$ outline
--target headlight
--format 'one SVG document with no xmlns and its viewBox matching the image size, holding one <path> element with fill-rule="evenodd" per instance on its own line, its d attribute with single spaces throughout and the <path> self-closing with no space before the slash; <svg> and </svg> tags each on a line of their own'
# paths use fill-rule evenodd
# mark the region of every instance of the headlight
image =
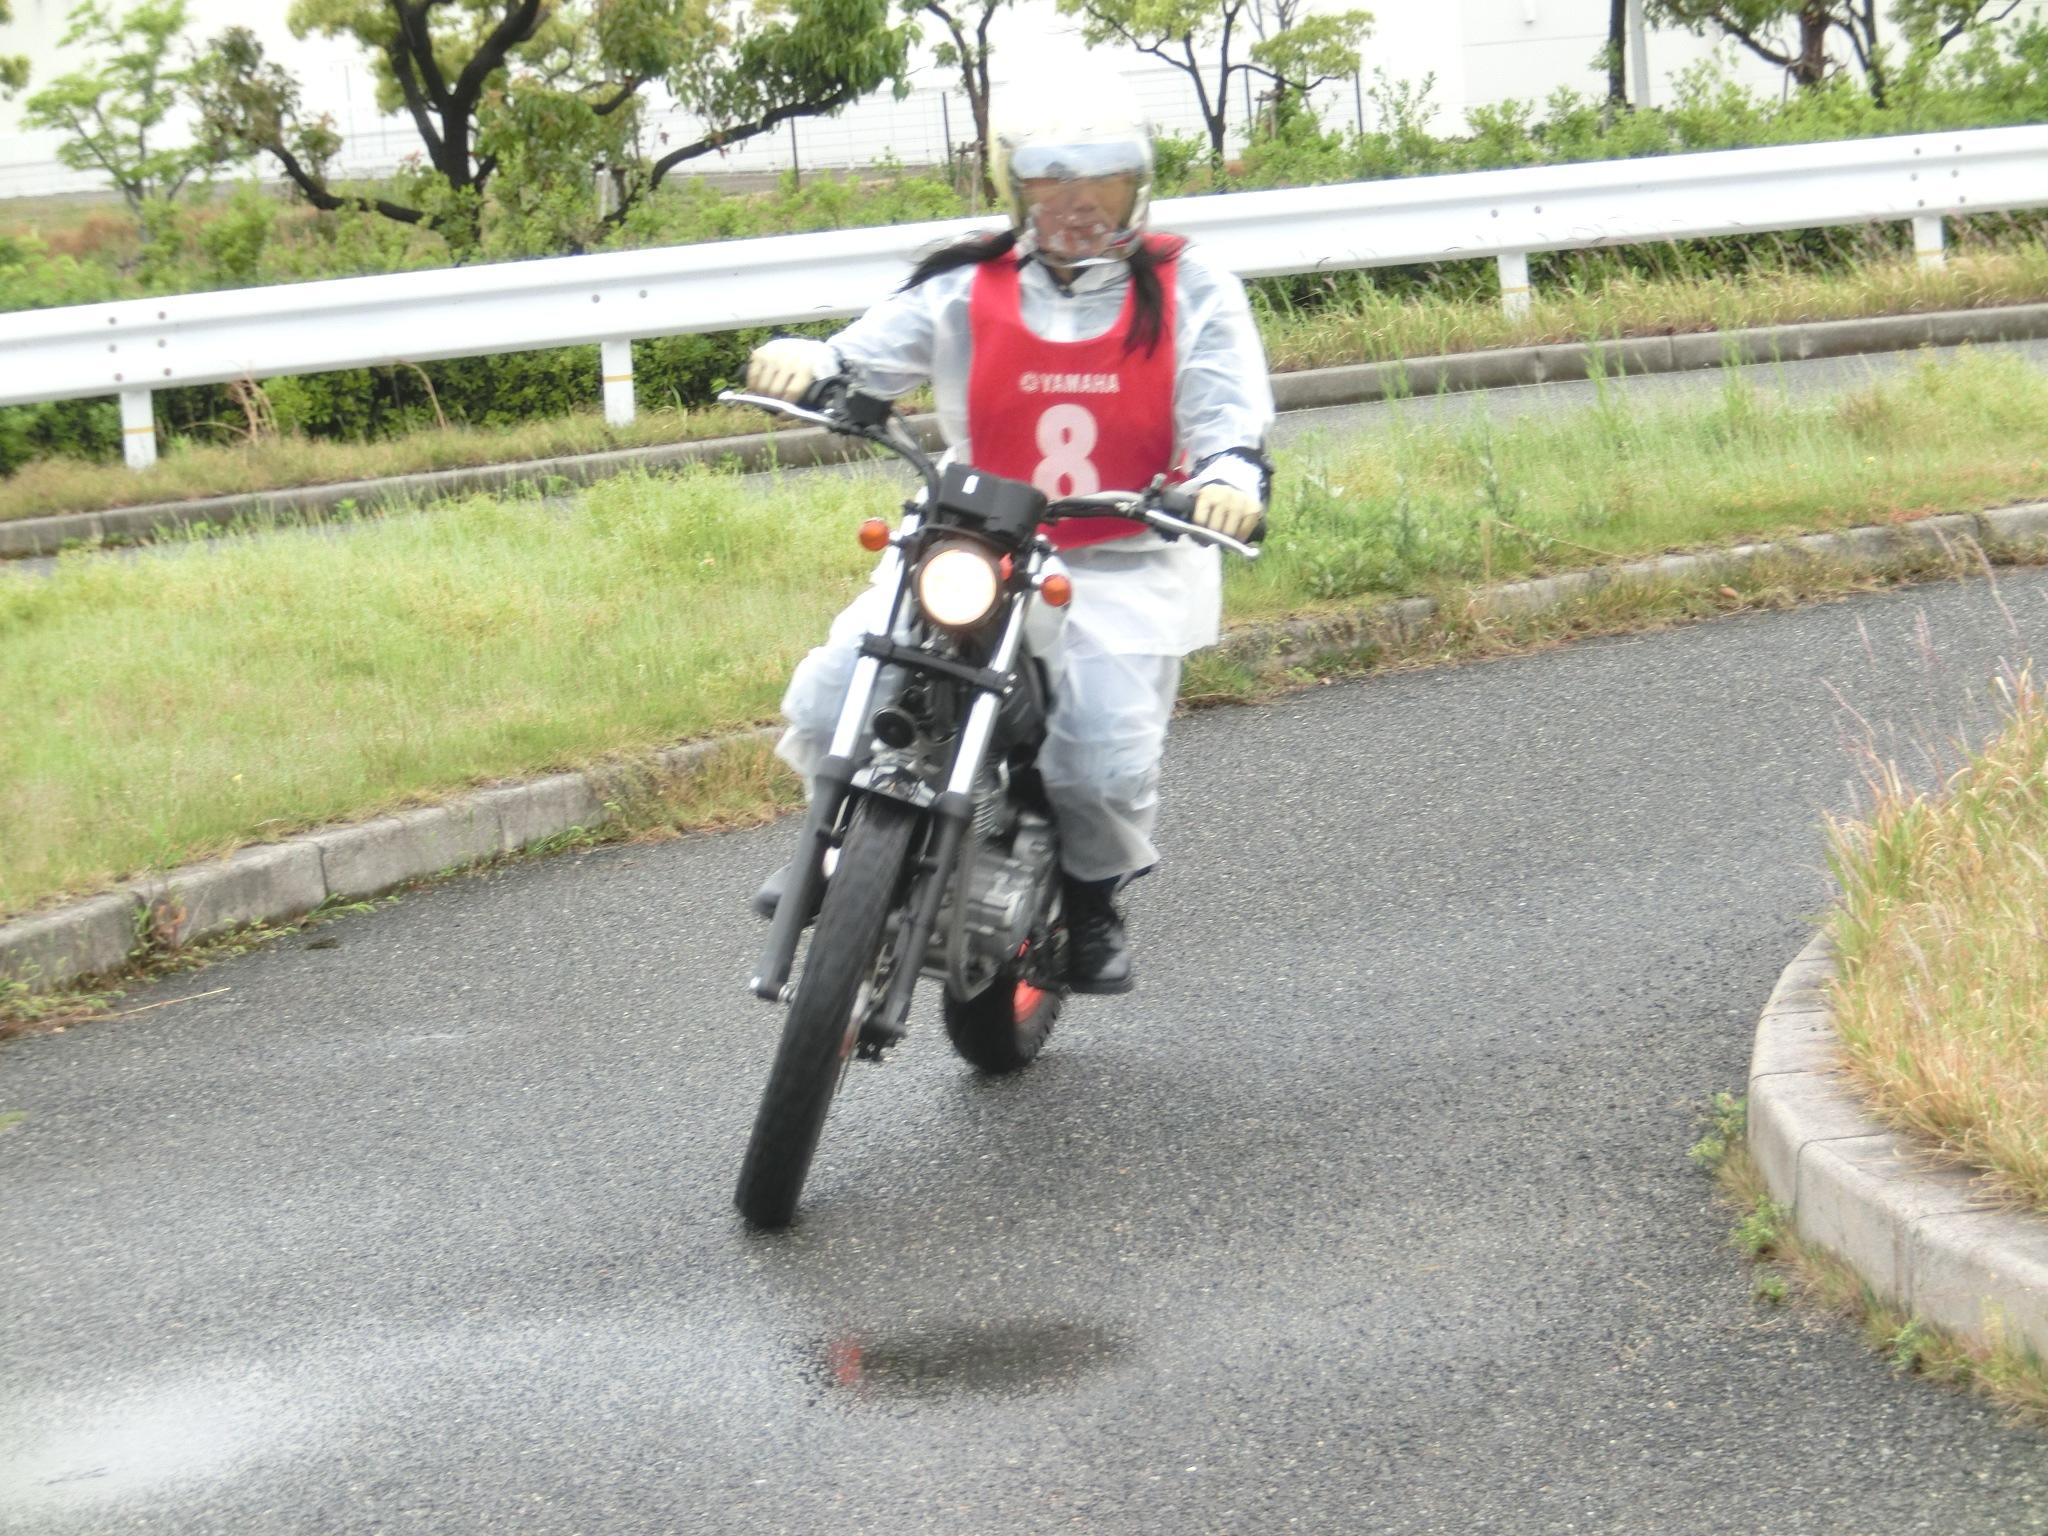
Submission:
<svg viewBox="0 0 2048 1536">
<path fill-rule="evenodd" d="M 945 544 L 930 553 L 921 564 L 916 575 L 916 595 L 923 612 L 934 623 L 944 628 L 967 629 L 984 621 L 993 610 L 1000 595 L 1001 581 L 995 562 L 976 548 L 962 544 Z"/>
</svg>

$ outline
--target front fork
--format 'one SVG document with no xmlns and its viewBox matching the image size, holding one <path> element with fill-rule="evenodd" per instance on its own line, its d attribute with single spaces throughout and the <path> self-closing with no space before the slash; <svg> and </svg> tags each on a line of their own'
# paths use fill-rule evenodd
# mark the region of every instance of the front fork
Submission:
<svg viewBox="0 0 2048 1536">
<path fill-rule="evenodd" d="M 824 879 L 823 863 L 854 777 L 868 751 L 862 728 L 867 720 L 881 664 L 878 659 L 864 656 L 856 663 L 842 711 L 826 757 L 812 777 L 811 796 L 792 869 L 792 878 L 777 905 L 761 961 L 749 986 L 756 996 L 768 1002 L 785 1002 L 794 994 L 788 983 L 802 928 L 816 905 Z"/>
<path fill-rule="evenodd" d="M 882 662 L 864 655 L 856 665 L 827 756 L 817 771 L 789 885 L 778 904 L 761 961 L 749 989 L 768 1002 L 787 1002 L 795 993 L 788 982 L 801 932 L 824 881 L 823 863 L 856 775 L 871 750 L 870 711 Z M 884 1032 L 900 1032 L 952 870 L 972 814 L 974 786 L 992 739 L 1002 702 L 1002 695 L 986 688 L 978 691 L 959 735 L 945 790 L 927 808 L 937 823 L 924 863 L 927 877 L 914 885 L 913 903 L 897 942 L 898 961 L 878 1023 Z M 1011 681 L 1032 600 L 1026 593 L 1013 603 L 988 671 Z"/>
</svg>

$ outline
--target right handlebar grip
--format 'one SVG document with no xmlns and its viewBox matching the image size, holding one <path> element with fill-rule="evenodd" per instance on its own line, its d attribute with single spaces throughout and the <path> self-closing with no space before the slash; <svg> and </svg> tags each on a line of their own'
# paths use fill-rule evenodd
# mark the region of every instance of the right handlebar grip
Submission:
<svg viewBox="0 0 2048 1536">
<path fill-rule="evenodd" d="M 796 403 L 800 408 L 820 413 L 828 413 L 848 391 L 849 383 L 844 375 L 835 373 L 816 379 L 804 391 Z"/>
</svg>

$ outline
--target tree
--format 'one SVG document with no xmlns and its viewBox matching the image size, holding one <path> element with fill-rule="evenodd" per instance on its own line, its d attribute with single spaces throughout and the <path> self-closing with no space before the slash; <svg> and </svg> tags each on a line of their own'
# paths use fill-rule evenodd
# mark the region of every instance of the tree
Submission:
<svg viewBox="0 0 2048 1536">
<path fill-rule="evenodd" d="M 1864 0 L 1838 0 L 1834 6 L 1817 0 L 1646 0 L 1647 18 L 1654 24 L 1674 25 L 1703 36 L 1713 31 L 1734 40 L 1754 55 L 1788 72 L 1795 83 L 1806 89 L 1818 85 L 1825 76 L 1828 63 L 1826 48 L 1827 33 L 1837 20 L 1853 25 L 1853 13 Z M 1787 36 L 1787 28 L 1796 28 L 1796 41 Z"/>
<path fill-rule="evenodd" d="M 686 8 L 705 11 L 712 19 L 706 35 L 713 46 L 686 51 L 686 66 L 669 72 L 664 82 L 677 101 L 709 125 L 705 134 L 651 161 L 644 190 L 651 190 L 676 166 L 770 130 L 793 118 L 832 114 L 887 84 L 907 93 L 908 53 L 915 34 L 909 25 L 889 26 L 889 0 L 758 0 L 751 10 L 724 0 L 687 0 Z"/>
<path fill-rule="evenodd" d="M 260 41 L 248 29 L 237 27 L 222 33 L 195 67 L 189 89 L 200 118 L 200 138 L 226 152 L 232 149 L 270 154 L 309 203 L 326 212 L 354 206 L 406 222 L 421 222 L 422 211 L 372 196 L 334 193 L 328 183 L 329 164 L 341 146 L 341 137 L 327 114 L 308 121 L 301 116 L 298 83 L 289 73 L 265 58 Z"/>
<path fill-rule="evenodd" d="M 1712 30 L 1733 39 L 1754 55 L 1787 71 L 1800 88 L 1817 87 L 1838 64 L 1827 51 L 1831 34 L 1841 36 L 1877 104 L 1884 105 L 1889 84 L 1887 54 L 1879 33 L 1878 0 L 1647 0 L 1649 18 L 1703 35 Z M 1899 0 L 1892 10 L 1901 32 L 1925 57 L 1936 54 L 1967 32 L 2012 16 L 2021 0 Z"/>
<path fill-rule="evenodd" d="M 1914 49 L 1937 55 L 1960 38 L 1979 29 L 1994 26 L 2013 16 L 2020 9 L 2021 0 L 1899 0 L 1894 7 L 1894 19 Z"/>
<path fill-rule="evenodd" d="M 1260 37 L 1258 0 L 1057 0 L 1061 12 L 1082 18 L 1084 38 L 1093 46 L 1112 41 L 1164 60 L 1190 77 L 1210 140 L 1212 160 L 1220 164 L 1225 153 L 1230 85 L 1235 75 L 1258 75 L 1276 92 L 1305 94 L 1327 80 L 1347 76 L 1359 68 L 1358 46 L 1371 30 L 1372 14 L 1362 10 L 1303 17 Z M 1248 28 L 1256 39 L 1243 58 L 1232 55 Z"/>
<path fill-rule="evenodd" d="M 212 137 L 271 155 L 308 201 L 323 209 L 357 206 L 440 230 L 459 249 L 475 244 L 488 198 L 505 207 L 566 198 L 588 206 L 590 170 L 598 163 L 618 170 L 613 222 L 678 165 L 802 116 L 831 113 L 890 80 L 902 83 L 910 37 L 907 27 L 890 27 L 886 0 L 683 0 L 296 0 L 289 17 L 295 33 L 354 39 L 371 54 L 382 108 L 409 116 L 424 148 L 422 161 L 383 197 L 334 188 L 327 168 L 338 145 L 331 124 L 303 119 L 296 84 L 242 28 L 222 35 L 203 64 L 197 98 Z M 648 160 L 639 150 L 646 88 L 657 83 L 708 125 L 702 136 Z"/>
<path fill-rule="evenodd" d="M 935 49 L 934 58 L 941 67 L 957 67 L 970 108 L 975 134 L 978 179 L 985 195 L 994 196 L 987 178 L 990 164 L 990 47 L 988 36 L 994 17 L 1010 0 L 904 0 L 907 15 L 929 14 L 945 28 L 948 38 Z"/>
<path fill-rule="evenodd" d="M 23 125 L 62 131 L 68 136 L 56 154 L 68 168 L 105 173 L 135 211 L 174 199 L 192 177 L 229 159 L 207 140 L 166 148 L 159 133 L 178 104 L 188 74 L 172 66 L 171 50 L 187 23 L 185 0 L 146 0 L 116 20 L 99 0 L 82 0 L 70 10 L 63 45 L 90 47 L 98 63 L 59 77 L 24 102 Z"/>
</svg>

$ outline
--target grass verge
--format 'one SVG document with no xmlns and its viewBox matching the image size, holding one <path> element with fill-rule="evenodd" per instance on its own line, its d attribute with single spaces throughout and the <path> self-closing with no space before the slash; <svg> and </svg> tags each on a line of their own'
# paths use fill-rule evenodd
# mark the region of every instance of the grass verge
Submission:
<svg viewBox="0 0 2048 1536">
<path fill-rule="evenodd" d="M 1273 368 L 1287 370 L 1530 345 L 2005 305 L 2048 299 L 2048 250 L 1984 247 L 1955 253 L 1943 268 L 1923 269 L 1909 261 L 1878 261 L 1842 274 L 1816 275 L 1790 271 L 1652 279 L 1619 278 L 1597 287 L 1543 293 L 1525 316 L 1507 317 L 1496 302 L 1390 297 L 1356 273 L 1333 275 L 1342 297 L 1314 307 L 1263 305 L 1259 318 Z M 0 482 L 0 520 L 666 444 L 759 430 L 759 414 L 715 408 L 645 411 L 630 427 L 612 429 L 595 412 L 497 429 L 452 427 L 363 444 L 261 435 L 236 444 L 175 441 L 147 472 L 71 459 L 41 459 Z"/>
<path fill-rule="evenodd" d="M 1801 1239 L 1791 1225 L 1789 1212 L 1773 1199 L 1744 1141 L 1745 1102 L 1739 1095 L 1716 1095 L 1703 1137 L 1692 1148 L 1693 1159 L 1713 1175 L 1722 1199 L 1737 1215 L 1729 1241 L 1756 1265 L 1752 1294 L 1760 1304 L 1775 1307 L 1798 1301 L 1846 1318 L 1855 1324 L 1868 1347 L 1900 1371 L 1984 1396 L 2022 1422 L 2048 1429 L 2048 1365 L 2022 1344 L 2004 1341 L 1980 1345 L 1905 1311 L 1879 1295 L 1838 1257 Z"/>
<path fill-rule="evenodd" d="M 593 766 L 602 798 L 614 818 L 600 828 L 573 828 L 514 853 L 461 870 L 462 878 L 485 878 L 513 863 L 575 850 L 626 842 L 660 841 L 689 832 L 725 830 L 763 823 L 802 804 L 802 787 L 763 739 L 741 739 L 722 743 L 682 771 L 658 772 L 644 760 L 618 759 Z M 428 882 L 419 880 L 372 901 L 334 902 L 293 922 L 253 925 L 224 936 L 178 947 L 150 946 L 118 973 L 96 979 L 92 985 L 36 993 L 23 982 L 0 979 L 0 1041 L 25 1034 L 54 1033 L 94 1020 L 116 1020 L 166 1004 L 124 1010 L 120 1005 L 139 987 L 314 929 L 339 916 L 370 911 Z"/>
<path fill-rule="evenodd" d="M 481 781 L 593 763 L 768 718 L 793 663 L 864 579 L 868 559 L 848 534 L 861 516 L 888 510 L 901 483 L 880 474 L 762 485 L 700 472 L 673 479 L 608 481 L 565 510 L 527 501 L 470 500 L 434 518 L 370 519 L 350 537 L 228 538 L 137 562 L 68 556 L 48 580 L 0 582 L 0 694 L 11 716 L 0 742 L 0 913 L 313 825 L 443 796 Z M 1806 406 L 1735 383 L 1714 398 L 1632 415 L 1620 403 L 1504 425 L 1409 420 L 1360 442 L 1329 444 L 1281 498 L 1269 557 L 1232 573 L 1226 602 L 1233 623 L 1337 611 L 1420 592 L 1455 599 L 1464 586 L 1620 558 L 2000 502 L 2048 492 L 2048 376 L 2007 357 L 1927 366 L 1849 398 Z M 1227 656 L 1190 669 L 1191 691 L 1213 690 Z"/>
<path fill-rule="evenodd" d="M 1876 769 L 1876 792 L 1864 816 L 1830 824 L 1830 861 L 1843 896 L 1830 922 L 1841 953 L 1832 1010 L 1849 1062 L 1879 1113 L 1891 1123 L 1930 1139 L 2016 1203 L 2048 1212 L 2048 950 L 2041 921 L 2048 908 L 2048 699 L 2025 673 L 2002 680 L 2006 723 L 1999 736 L 1967 757 L 1935 794 L 1916 790 L 1889 764 Z"/>
</svg>

